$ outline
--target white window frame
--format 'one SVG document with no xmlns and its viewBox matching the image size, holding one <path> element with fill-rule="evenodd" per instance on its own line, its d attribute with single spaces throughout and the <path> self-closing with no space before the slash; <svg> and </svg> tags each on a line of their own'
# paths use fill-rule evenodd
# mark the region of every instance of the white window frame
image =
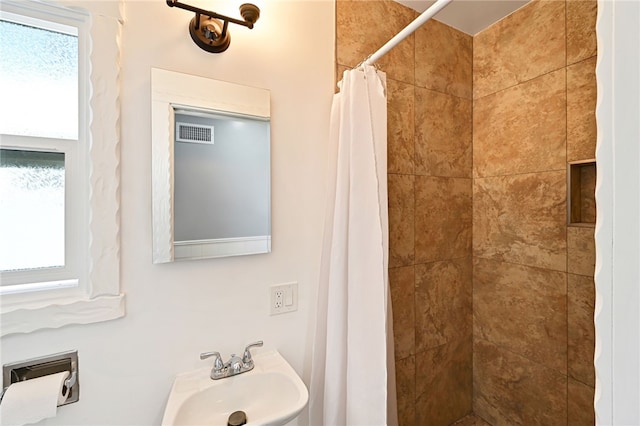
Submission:
<svg viewBox="0 0 640 426">
<path fill-rule="evenodd" d="M 18 303 L 25 298 L 20 293 L 33 293 L 29 298 L 47 299 L 46 293 L 51 294 L 50 289 L 57 289 L 68 288 L 65 292 L 67 296 L 77 292 L 80 276 L 86 275 L 83 270 L 83 264 L 79 261 L 82 246 L 86 246 L 87 233 L 83 232 L 88 228 L 84 203 L 82 201 L 86 186 L 83 177 L 84 162 L 80 161 L 82 149 L 80 145 L 81 141 L 38 137 L 7 135 L 3 135 L 0 144 L 0 148 L 4 149 L 25 151 L 61 153 L 65 154 L 64 183 L 64 202 L 65 210 L 64 227 L 65 231 L 64 250 L 64 265 L 60 267 L 50 267 L 4 272 L 0 272 L 1 283 L 0 292 L 4 306 Z M 60 291 L 53 293 L 59 298 Z"/>
<path fill-rule="evenodd" d="M 73 272 L 77 277 L 77 285 L 67 276 L 57 281 L 33 279 L 28 283 L 18 275 L 15 282 L 22 286 L 9 286 L 0 297 L 0 335 L 23 333 L 45 328 L 55 328 L 70 324 L 85 324 L 119 318 L 125 315 L 124 295 L 120 291 L 119 193 L 120 189 L 119 166 L 119 109 L 120 36 L 123 20 L 120 14 L 121 2 L 114 2 L 113 10 L 105 10 L 103 5 L 95 5 L 102 10 L 86 10 L 93 7 L 90 2 L 78 2 L 81 8 L 73 7 L 73 2 L 66 1 L 64 6 L 36 1 L 20 1 L 2 0 L 2 12 L 78 27 L 79 53 L 79 126 L 78 141 L 70 141 L 32 137 L 3 137 L 2 147 L 36 150 L 65 152 L 65 185 L 73 194 L 71 200 L 65 200 L 65 222 L 78 224 L 70 240 L 76 241 L 71 249 L 78 261 Z M 37 281 L 47 281 L 43 286 Z"/>
<path fill-rule="evenodd" d="M 86 177 L 88 172 L 86 168 L 88 151 L 87 115 L 85 110 L 78 108 L 78 121 L 77 139 L 61 139 L 48 137 L 2 134 L 0 144 L 3 149 L 14 149 L 39 152 L 56 152 L 65 154 L 65 218 L 64 222 L 65 234 L 65 258 L 63 267 L 35 269 L 20 271 L 0 272 L 1 287 L 0 294 L 3 298 L 3 305 L 8 307 L 20 305 L 25 302 L 44 301 L 82 295 L 80 277 L 86 277 L 86 265 L 79 261 L 82 250 L 88 243 L 88 218 L 86 204 L 82 201 L 88 198 Z M 45 20 L 35 17 L 32 12 L 28 15 L 8 12 L 4 7 L 0 12 L 0 18 L 12 22 L 76 36 L 78 45 L 78 105 L 86 105 L 88 96 L 88 78 L 84 78 L 88 65 L 88 47 L 87 16 L 79 13 L 48 16 Z"/>
</svg>

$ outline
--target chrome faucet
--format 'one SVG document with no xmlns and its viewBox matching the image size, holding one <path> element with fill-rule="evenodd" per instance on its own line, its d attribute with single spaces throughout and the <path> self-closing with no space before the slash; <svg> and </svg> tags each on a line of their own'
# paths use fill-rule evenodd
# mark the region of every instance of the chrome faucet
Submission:
<svg viewBox="0 0 640 426">
<path fill-rule="evenodd" d="M 203 360 L 210 357 L 214 357 L 214 363 L 210 375 L 211 379 L 216 380 L 236 375 L 252 370 L 255 365 L 251 355 L 250 349 L 254 347 L 259 347 L 263 346 L 263 341 L 257 341 L 246 346 L 242 358 L 232 353 L 230 360 L 225 363 L 223 362 L 219 352 L 206 352 L 200 354 L 200 359 Z"/>
</svg>

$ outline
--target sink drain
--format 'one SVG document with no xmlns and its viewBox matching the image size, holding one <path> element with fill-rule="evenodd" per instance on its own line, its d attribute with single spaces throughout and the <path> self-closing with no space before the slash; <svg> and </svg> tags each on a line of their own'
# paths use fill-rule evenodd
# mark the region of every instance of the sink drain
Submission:
<svg viewBox="0 0 640 426">
<path fill-rule="evenodd" d="M 241 426 L 246 424 L 247 422 L 246 415 L 244 411 L 236 411 L 229 416 L 227 426 Z"/>
</svg>

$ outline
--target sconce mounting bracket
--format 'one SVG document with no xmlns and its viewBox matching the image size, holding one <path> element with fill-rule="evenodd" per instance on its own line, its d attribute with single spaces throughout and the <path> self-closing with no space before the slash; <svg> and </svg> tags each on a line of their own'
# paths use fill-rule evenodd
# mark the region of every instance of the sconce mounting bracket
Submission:
<svg viewBox="0 0 640 426">
<path fill-rule="evenodd" d="M 226 24 L 221 23 L 219 20 L 210 18 L 202 15 L 196 15 L 191 21 L 189 25 L 189 32 L 192 39 L 200 48 L 208 52 L 215 53 L 220 53 L 226 50 L 230 44 L 230 35 L 228 31 L 223 31 L 223 28 L 226 28 Z"/>
</svg>

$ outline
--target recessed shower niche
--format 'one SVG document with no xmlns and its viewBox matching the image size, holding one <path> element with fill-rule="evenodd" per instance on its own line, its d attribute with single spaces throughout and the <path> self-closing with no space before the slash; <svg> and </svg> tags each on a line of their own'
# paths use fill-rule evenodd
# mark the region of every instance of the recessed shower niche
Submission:
<svg viewBox="0 0 640 426">
<path fill-rule="evenodd" d="M 595 226 L 596 214 L 595 192 L 596 178 L 596 164 L 595 160 L 587 160 L 583 161 L 571 162 L 568 165 L 568 198 L 569 202 L 568 209 L 568 225 L 573 226 Z"/>
<path fill-rule="evenodd" d="M 153 263 L 162 263 L 174 261 L 264 253 L 271 252 L 270 177 L 270 91 L 215 80 L 156 69 L 152 69 L 152 127 Z"/>
</svg>

